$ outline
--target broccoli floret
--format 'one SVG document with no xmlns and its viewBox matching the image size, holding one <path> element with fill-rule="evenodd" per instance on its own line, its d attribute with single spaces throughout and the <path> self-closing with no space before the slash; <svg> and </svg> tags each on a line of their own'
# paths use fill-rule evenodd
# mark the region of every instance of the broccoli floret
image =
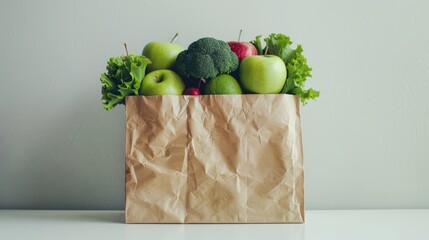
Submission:
<svg viewBox="0 0 429 240">
<path fill-rule="evenodd" d="M 181 75 L 187 77 L 191 77 L 199 79 L 210 79 L 224 73 L 228 74 L 236 70 L 239 64 L 238 57 L 231 50 L 228 44 L 225 42 L 214 38 L 206 37 L 207 38 L 202 38 L 192 43 L 187 50 L 184 51 L 179 54 L 176 60 L 176 71 Z"/>
</svg>

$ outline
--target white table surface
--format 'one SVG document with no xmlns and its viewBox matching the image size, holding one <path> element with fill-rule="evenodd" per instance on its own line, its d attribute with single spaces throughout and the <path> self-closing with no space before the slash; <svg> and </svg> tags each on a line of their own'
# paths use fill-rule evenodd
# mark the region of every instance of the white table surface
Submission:
<svg viewBox="0 0 429 240">
<path fill-rule="evenodd" d="M 0 210 L 0 240 L 18 240 L 23 239 L 36 240 L 89 239 L 93 240 L 100 239 L 106 240 L 137 239 L 141 240 L 170 239 L 202 240 L 209 239 L 257 240 L 292 239 L 325 239 L 333 240 L 337 239 L 346 240 L 354 239 L 367 240 L 375 239 L 380 240 L 392 240 L 396 239 L 411 240 L 429 239 L 429 209 L 424 210 L 338 210 L 306 211 L 306 223 L 302 224 L 176 224 L 124 224 L 124 216 L 123 211 L 59 211 L 25 210 Z"/>
</svg>

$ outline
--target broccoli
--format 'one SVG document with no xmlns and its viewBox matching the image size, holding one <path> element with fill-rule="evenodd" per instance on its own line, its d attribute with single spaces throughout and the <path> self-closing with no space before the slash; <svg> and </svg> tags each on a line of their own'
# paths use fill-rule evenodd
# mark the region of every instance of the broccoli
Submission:
<svg viewBox="0 0 429 240">
<path fill-rule="evenodd" d="M 192 43 L 187 50 L 180 53 L 177 58 L 175 67 L 177 72 L 181 75 L 187 77 L 191 77 L 199 79 L 211 79 L 223 73 L 230 73 L 236 70 L 239 64 L 239 60 L 235 53 L 232 52 L 228 44 L 225 42 L 214 38 L 206 37 L 207 38 L 202 38 Z"/>
</svg>

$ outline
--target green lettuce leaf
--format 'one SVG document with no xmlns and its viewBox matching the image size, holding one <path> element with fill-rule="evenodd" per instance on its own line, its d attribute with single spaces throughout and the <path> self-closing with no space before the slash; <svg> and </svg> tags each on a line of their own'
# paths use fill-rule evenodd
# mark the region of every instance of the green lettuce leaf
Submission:
<svg viewBox="0 0 429 240">
<path fill-rule="evenodd" d="M 138 95 L 139 89 L 141 85 L 141 82 L 145 75 L 146 68 L 151 62 L 146 56 L 131 54 L 127 56 L 113 57 L 108 60 L 106 70 L 107 68 L 107 73 L 103 73 L 100 78 L 102 85 L 102 102 L 103 106 L 106 110 L 110 110 L 117 105 L 125 103 L 125 97 L 131 95 Z"/>
<path fill-rule="evenodd" d="M 300 95 L 301 101 L 304 105 L 308 103 L 308 100 L 313 100 L 320 96 L 320 92 L 311 88 L 307 89 L 305 87 L 306 80 L 312 76 L 311 74 L 312 68 L 307 65 L 307 60 L 303 54 L 303 49 L 301 45 L 297 45 L 297 48 L 292 48 L 292 42 L 289 37 L 283 34 L 277 34 L 272 33 L 268 37 L 264 39 L 266 46 L 262 52 L 265 52 L 265 48 L 268 47 L 267 54 L 275 55 L 279 57 L 284 61 L 287 68 L 287 79 L 281 93 L 287 94 Z M 260 49 L 262 44 L 259 36 L 257 36 L 255 41 L 250 42 L 255 45 L 258 42 Z"/>
<path fill-rule="evenodd" d="M 250 41 L 250 43 L 254 45 L 257 50 L 258 54 L 259 55 L 263 55 L 264 53 L 263 54 L 262 40 L 262 36 L 260 35 L 256 37 L 255 40 Z"/>
</svg>

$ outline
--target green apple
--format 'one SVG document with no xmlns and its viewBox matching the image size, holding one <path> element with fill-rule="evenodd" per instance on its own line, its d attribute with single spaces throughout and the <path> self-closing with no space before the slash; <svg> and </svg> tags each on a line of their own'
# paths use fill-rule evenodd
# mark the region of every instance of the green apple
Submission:
<svg viewBox="0 0 429 240">
<path fill-rule="evenodd" d="M 205 94 L 242 94 L 242 91 L 240 86 L 238 82 L 235 78 L 230 75 L 226 74 L 221 74 L 216 77 L 210 80 L 209 80 L 207 84 L 205 84 L 205 88 L 204 90 Z"/>
<path fill-rule="evenodd" d="M 165 42 L 149 42 L 144 48 L 142 54 L 150 59 L 153 63 L 148 65 L 147 70 L 149 72 L 161 69 L 172 69 L 175 63 L 177 56 L 180 52 L 184 51 L 184 48 L 180 45 L 175 43 Z"/>
<path fill-rule="evenodd" d="M 182 79 L 179 75 L 172 71 L 167 69 L 163 69 L 161 70 L 156 70 L 147 74 L 143 79 L 139 92 L 142 95 L 182 95 L 185 88 L 185 85 Z"/>
<path fill-rule="evenodd" d="M 271 94 L 276 94 L 280 92 L 285 84 L 287 75 L 287 71 L 286 66 L 282 59 L 276 56 L 272 55 L 259 55 L 255 56 L 249 56 L 243 59 L 240 65 L 239 72 L 239 77 L 241 84 L 243 88 L 249 91 L 254 93 Z"/>
</svg>

